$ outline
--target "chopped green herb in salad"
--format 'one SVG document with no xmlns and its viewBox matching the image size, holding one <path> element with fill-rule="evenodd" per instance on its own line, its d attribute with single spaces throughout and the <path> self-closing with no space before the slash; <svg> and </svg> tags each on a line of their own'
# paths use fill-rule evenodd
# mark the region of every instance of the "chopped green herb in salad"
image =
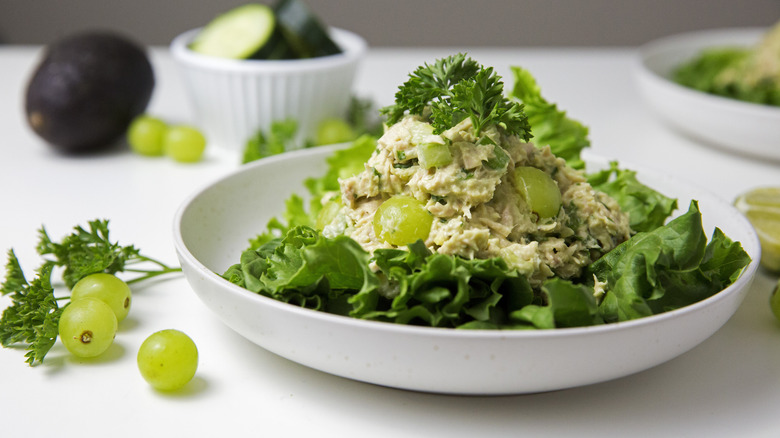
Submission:
<svg viewBox="0 0 780 438">
<path fill-rule="evenodd" d="M 579 152 L 589 145 L 587 128 L 544 99 L 532 75 L 520 68 L 512 68 L 516 84 L 507 98 L 499 75 L 461 54 L 419 67 L 399 89 L 395 104 L 382 110 L 389 123 L 382 137 L 363 136 L 350 147 L 338 150 L 328 160 L 329 170 L 323 177 L 306 180 L 310 201 L 298 195 L 291 197 L 281 218 L 274 218 L 224 274 L 225 279 L 259 294 L 295 305 L 356 318 L 404 324 L 467 329 L 544 329 L 596 325 L 639 318 L 685 306 L 714 294 L 733 282 L 751 260 L 741 246 L 716 229 L 708 242 L 696 200 L 679 217 L 671 218 L 678 202 L 640 183 L 635 173 L 612 163 L 608 169 L 586 174 Z"/>
</svg>

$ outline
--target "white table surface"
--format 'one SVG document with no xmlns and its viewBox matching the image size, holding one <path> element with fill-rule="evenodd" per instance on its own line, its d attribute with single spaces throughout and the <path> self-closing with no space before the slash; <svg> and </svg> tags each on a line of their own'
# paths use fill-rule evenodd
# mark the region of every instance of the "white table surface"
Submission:
<svg viewBox="0 0 780 438">
<path fill-rule="evenodd" d="M 776 278 L 761 271 L 740 310 L 720 331 L 692 351 L 653 369 L 606 383 L 549 393 L 496 397 L 460 397 L 408 392 L 352 381 L 303 367 L 257 347 L 224 326 L 198 299 L 182 276 L 136 286 L 131 314 L 121 325 L 114 345 L 100 360 L 82 361 L 72 358 L 58 342 L 40 366 L 27 367 L 20 347 L 0 350 L 0 437 L 41 436 L 296 436 L 337 437 L 582 436 L 617 437 L 668 436 L 685 437 L 780 436 L 780 325 L 772 316 L 766 301 Z M 23 116 L 23 92 L 39 51 L 38 47 L 0 47 L 0 250 L 14 249 L 29 277 L 40 262 L 34 249 L 41 224 L 57 239 L 95 217 L 109 219 L 112 239 L 139 247 L 144 253 L 176 265 L 171 233 L 173 216 L 182 200 L 196 189 L 238 167 L 238 156 L 211 150 L 205 162 L 183 166 L 166 159 L 147 159 L 122 150 L 95 156 L 69 157 L 56 154 L 29 130 Z M 592 153 L 671 172 L 706 187 L 728 200 L 756 185 L 780 185 L 780 164 L 742 157 L 685 139 L 658 122 L 641 103 L 632 76 L 635 51 L 627 49 L 475 49 L 467 51 L 484 65 L 491 65 L 511 83 L 509 65 L 521 65 L 534 73 L 546 97 L 591 127 Z M 197 377 L 182 394 L 168 395 L 155 392 L 140 377 L 134 360 L 138 347 L 148 334 L 167 327 L 183 330 L 196 341 L 201 355 Z M 361 66 L 356 85 L 357 94 L 372 98 L 380 105 L 389 104 L 397 87 L 416 66 L 453 53 L 455 49 L 374 49 Z M 164 48 L 151 53 L 158 83 L 148 111 L 171 121 L 190 122 L 191 115 L 177 71 Z M 0 309 L 9 305 L 10 299 L 0 296 Z"/>
</svg>

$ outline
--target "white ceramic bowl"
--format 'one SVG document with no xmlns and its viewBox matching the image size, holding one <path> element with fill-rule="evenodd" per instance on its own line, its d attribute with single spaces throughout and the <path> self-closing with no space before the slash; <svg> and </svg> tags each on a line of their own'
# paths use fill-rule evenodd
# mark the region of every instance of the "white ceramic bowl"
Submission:
<svg viewBox="0 0 780 438">
<path fill-rule="evenodd" d="M 602 326 L 531 331 L 460 330 L 409 326 L 353 319 L 298 307 L 255 294 L 217 276 L 239 260 L 240 254 L 248 245 L 248 239 L 264 229 L 267 220 L 283 211 L 285 199 L 292 193 L 307 194 L 302 183 L 306 177 L 323 175 L 326 169 L 325 160 L 332 148 L 314 148 L 256 161 L 192 194 L 177 211 L 174 226 L 175 247 L 184 273 L 197 295 L 225 324 L 261 347 L 296 362 L 332 374 L 376 384 L 419 391 L 460 394 L 514 394 L 555 390 L 609 380 L 650 368 L 688 351 L 718 330 L 738 308 L 754 276 L 760 257 L 760 247 L 754 229 L 734 208 L 708 193 L 672 177 L 637 170 L 639 179 L 669 195 L 677 196 L 686 210 L 690 199 L 699 199 L 707 230 L 717 225 L 732 238 L 739 241 L 754 260 L 732 286 L 707 299 L 687 307 L 648 318 Z M 589 166 L 607 164 L 607 160 L 589 161 Z"/>
<path fill-rule="evenodd" d="M 362 37 L 346 30 L 331 28 L 331 37 L 344 53 L 323 57 L 295 60 L 233 60 L 204 55 L 191 51 L 188 46 L 200 29 L 194 29 L 177 36 L 170 45 L 170 50 L 180 70 L 193 107 L 196 124 L 204 131 L 210 144 L 232 151 L 243 151 L 247 140 L 262 129 L 267 131 L 273 121 L 293 118 L 298 121 L 299 143 L 313 135 L 318 123 L 325 118 L 345 116 L 350 102 L 352 85 L 359 63 L 367 50 L 367 43 Z"/>
<path fill-rule="evenodd" d="M 700 141 L 741 154 L 780 160 L 780 108 L 771 106 L 745 102 L 708 94 L 679 85 L 670 79 L 673 70 L 705 49 L 725 46 L 746 47 L 756 44 L 768 29 L 747 28 L 715 30 L 688 33 L 664 38 L 648 43 L 640 48 L 636 71 L 636 78 L 642 96 L 656 115 L 674 128 Z"/>
</svg>

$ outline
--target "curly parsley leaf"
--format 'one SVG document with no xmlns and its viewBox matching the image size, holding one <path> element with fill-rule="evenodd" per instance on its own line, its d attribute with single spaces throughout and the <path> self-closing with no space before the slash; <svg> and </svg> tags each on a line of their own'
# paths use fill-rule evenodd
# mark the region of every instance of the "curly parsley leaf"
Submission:
<svg viewBox="0 0 780 438">
<path fill-rule="evenodd" d="M 46 256 L 34 279 L 28 282 L 13 250 L 9 250 L 5 279 L 0 288 L 0 293 L 11 298 L 12 304 L 4 309 L 0 318 L 0 345 L 6 347 L 16 344 L 27 344 L 26 362 L 31 365 L 42 361 L 57 339 L 59 319 L 62 312 L 52 286 L 51 278 L 54 267 L 63 267 L 63 279 L 69 289 L 84 276 L 100 272 L 115 274 L 119 272 L 130 272 L 142 274 L 125 282 L 132 283 L 169 273 L 180 272 L 181 268 L 171 267 L 161 262 L 143 255 L 133 246 L 123 246 L 109 240 L 108 220 L 95 220 L 88 223 L 88 228 L 74 226 L 74 232 L 58 242 L 52 240 L 43 226 L 39 231 L 39 242 L 36 249 L 41 256 Z M 130 267 L 139 263 L 150 263 L 157 266 L 151 269 Z"/>
<path fill-rule="evenodd" d="M 387 124 L 397 123 L 406 113 L 423 116 L 430 109 L 430 121 L 436 133 L 441 133 L 469 117 L 478 136 L 486 126 L 499 125 L 509 134 L 518 136 L 526 141 L 531 138 L 530 127 L 521 103 L 505 99 L 502 79 L 494 71 L 492 67 L 485 68 L 464 54 L 457 54 L 419 67 L 411 74 L 409 80 L 400 86 L 395 96 L 395 104 L 381 109 L 382 113 L 387 116 Z"/>
<path fill-rule="evenodd" d="M 180 271 L 180 268 L 172 268 L 159 261 L 143 255 L 133 245 L 123 246 L 116 242 L 111 242 L 109 237 L 108 220 L 94 220 L 88 222 L 88 229 L 78 226 L 74 227 L 74 232 L 66 237 L 59 243 L 52 241 L 44 227 L 39 230 L 39 242 L 37 248 L 39 254 L 43 256 L 48 255 L 54 256 L 54 260 L 50 260 L 54 265 L 64 267 L 63 279 L 68 287 L 72 288 L 78 280 L 88 275 L 101 272 L 112 274 L 119 272 L 136 272 L 144 275 L 127 281 L 129 284 L 159 275 Z M 144 262 L 150 262 L 157 265 L 160 269 L 134 269 L 127 266 Z"/>
<path fill-rule="evenodd" d="M 6 277 L 0 289 L 0 293 L 7 295 L 24 288 L 28 283 L 25 277 L 17 257 L 12 248 L 8 252 L 8 260 L 6 266 Z"/>
<path fill-rule="evenodd" d="M 58 333 L 58 322 L 61 311 L 54 296 L 51 278 L 53 263 L 44 263 L 35 279 L 28 283 L 23 274 L 18 259 L 11 249 L 8 253 L 8 262 L 6 266 L 6 277 L 0 289 L 3 295 L 9 295 L 12 300 L 12 304 L 4 310 L 0 319 L 0 344 L 4 347 L 19 343 L 29 343 L 28 351 L 25 355 L 27 364 L 33 365 L 36 361 L 41 362 L 56 340 Z"/>
</svg>

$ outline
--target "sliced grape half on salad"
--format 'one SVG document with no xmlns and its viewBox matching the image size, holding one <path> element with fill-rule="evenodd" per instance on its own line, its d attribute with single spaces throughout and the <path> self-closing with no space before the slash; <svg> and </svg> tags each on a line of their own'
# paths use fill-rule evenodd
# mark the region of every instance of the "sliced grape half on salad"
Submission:
<svg viewBox="0 0 780 438">
<path fill-rule="evenodd" d="M 310 201 L 294 194 L 281 218 L 273 218 L 222 277 L 251 291 L 298 306 L 362 319 L 426 326 L 471 329 L 545 329 L 595 325 L 635 319 L 682 307 L 713 295 L 735 281 L 751 260 L 742 247 L 716 228 L 707 240 L 696 200 L 691 202 L 687 211 L 672 219 L 678 202 L 640 183 L 634 171 L 622 169 L 614 162 L 606 169 L 589 173 L 579 153 L 589 145 L 588 129 L 542 97 L 539 87 L 529 71 L 513 66 L 514 87 L 505 94 L 501 76 L 462 53 L 419 66 L 399 88 L 393 105 L 382 109 L 387 125 L 382 137 L 361 136 L 350 148 L 337 150 L 328 160 L 329 170 L 324 176 L 306 180 Z"/>
</svg>

